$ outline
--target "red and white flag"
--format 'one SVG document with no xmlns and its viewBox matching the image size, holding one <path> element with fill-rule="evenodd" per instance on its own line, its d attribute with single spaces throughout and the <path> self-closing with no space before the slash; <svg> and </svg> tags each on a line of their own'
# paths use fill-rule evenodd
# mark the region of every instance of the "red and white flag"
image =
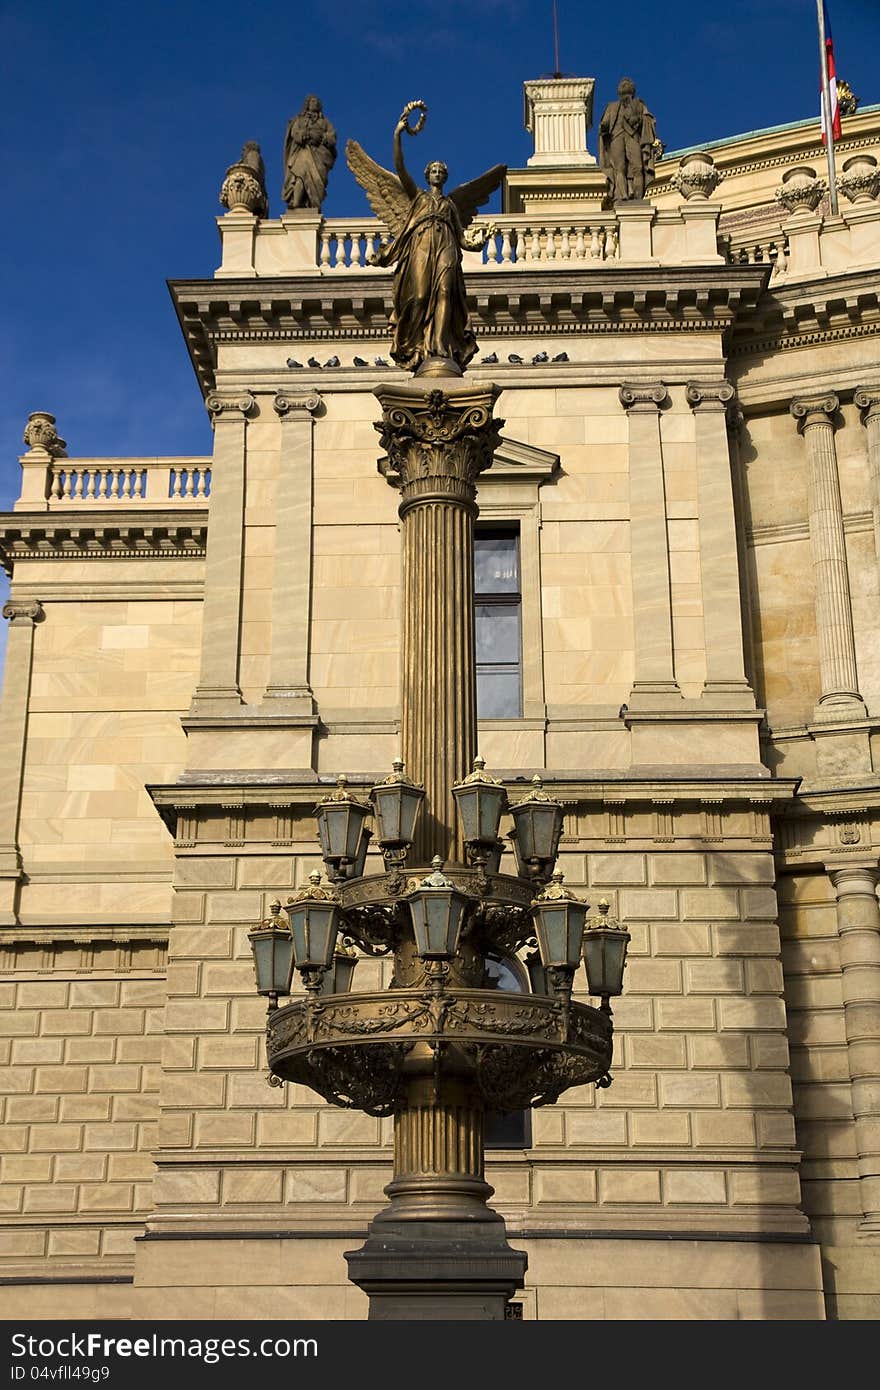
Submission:
<svg viewBox="0 0 880 1390">
<path fill-rule="evenodd" d="M 841 124 L 838 100 L 833 42 L 827 6 L 823 1 L 823 14 L 825 49 L 824 59 L 827 73 L 830 103 L 832 138 L 837 141 L 841 136 Z M 823 144 L 827 144 L 826 112 L 824 97 L 824 83 L 820 75 L 820 105 L 822 138 Z"/>
</svg>

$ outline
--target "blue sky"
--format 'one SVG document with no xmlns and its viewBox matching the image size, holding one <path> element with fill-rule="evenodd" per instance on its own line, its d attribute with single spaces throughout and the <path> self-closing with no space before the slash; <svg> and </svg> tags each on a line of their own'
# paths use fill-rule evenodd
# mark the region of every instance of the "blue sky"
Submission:
<svg viewBox="0 0 880 1390">
<path fill-rule="evenodd" d="M 551 73 L 553 63 L 552 0 L 381 0 L 232 3 L 228 0 L 144 0 L 138 7 L 87 0 L 22 0 L 0 7 L 5 161 L 2 265 L 4 310 L 0 352 L 4 389 L 0 403 L 0 509 L 17 497 L 22 428 L 30 410 L 52 410 L 73 456 L 210 453 L 210 432 L 165 284 L 167 278 L 210 277 L 218 261 L 217 198 L 223 175 L 247 138 L 261 142 L 273 215 L 280 213 L 281 146 L 287 119 L 314 90 L 343 142 L 353 135 L 381 162 L 390 163 L 390 132 L 405 101 L 420 96 L 431 108 L 419 154 L 443 156 L 456 183 L 499 161 L 521 166 L 531 150 L 522 123 L 522 81 Z M 559 0 L 560 66 L 565 72 L 596 77 L 596 106 L 610 99 L 623 72 L 634 78 L 669 149 L 811 116 L 818 110 L 815 0 L 724 0 L 713 7 L 704 0 L 631 0 L 614 6 Z M 880 0 L 830 0 L 838 68 L 866 104 L 879 101 Z M 325 210 L 332 216 L 367 210 L 341 155 L 332 174 Z"/>
</svg>

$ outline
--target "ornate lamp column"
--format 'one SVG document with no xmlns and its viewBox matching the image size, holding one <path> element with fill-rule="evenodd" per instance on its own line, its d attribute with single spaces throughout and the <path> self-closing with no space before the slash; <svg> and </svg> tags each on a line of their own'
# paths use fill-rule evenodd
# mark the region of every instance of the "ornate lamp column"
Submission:
<svg viewBox="0 0 880 1390">
<path fill-rule="evenodd" d="M 427 814 L 423 814 L 413 850 L 413 862 L 428 864 L 435 854 L 464 863 L 464 846 L 456 836 L 455 807 L 451 787 L 469 774 L 476 748 L 473 534 L 477 512 L 475 483 L 479 473 L 490 466 L 503 423 L 491 415 L 500 388 L 466 386 L 451 378 L 449 390 L 431 389 L 407 383 L 375 389 L 384 414 L 377 427 L 388 456 L 387 480 L 400 486 L 404 573 L 404 620 L 402 650 L 402 746 L 409 774 L 426 788 Z"/>
</svg>

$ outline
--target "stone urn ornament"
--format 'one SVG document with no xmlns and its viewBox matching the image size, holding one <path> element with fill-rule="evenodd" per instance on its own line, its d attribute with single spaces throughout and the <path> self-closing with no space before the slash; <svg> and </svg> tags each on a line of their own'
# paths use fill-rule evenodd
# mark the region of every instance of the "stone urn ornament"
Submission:
<svg viewBox="0 0 880 1390">
<path fill-rule="evenodd" d="M 826 181 L 819 178 L 812 166 L 798 165 L 789 169 L 783 174 L 781 185 L 776 191 L 776 199 L 790 214 L 814 212 L 828 190 Z"/>
<path fill-rule="evenodd" d="M 244 213 L 261 218 L 268 215 L 268 199 L 265 183 L 265 168 L 258 142 L 250 141 L 244 145 L 240 160 L 227 170 L 218 201 L 232 213 Z"/>
<path fill-rule="evenodd" d="M 849 202 L 856 204 L 866 204 L 880 197 L 880 170 L 877 159 L 872 154 L 860 153 L 851 157 L 844 162 L 838 185 L 840 190 Z"/>
<path fill-rule="evenodd" d="M 54 458 L 64 457 L 66 453 L 66 442 L 58 434 L 56 427 L 56 417 L 50 413 L 37 411 L 30 414 L 23 435 L 23 441 L 31 450 L 42 449 Z"/>
<path fill-rule="evenodd" d="M 683 157 L 677 174 L 673 177 L 672 182 L 685 199 L 708 199 L 724 176 L 715 166 L 713 157 L 706 152 L 697 151 Z"/>
</svg>

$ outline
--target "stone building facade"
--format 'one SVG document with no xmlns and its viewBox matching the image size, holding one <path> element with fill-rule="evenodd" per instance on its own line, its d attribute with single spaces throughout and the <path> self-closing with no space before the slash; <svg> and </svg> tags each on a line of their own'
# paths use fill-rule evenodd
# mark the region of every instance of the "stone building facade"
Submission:
<svg viewBox="0 0 880 1390">
<path fill-rule="evenodd" d="M 815 121 L 745 136 L 663 158 L 648 203 L 607 207 L 604 179 L 586 148 L 591 82 L 526 83 L 526 112 L 537 150 L 525 169 L 508 172 L 497 233 L 466 268 L 480 350 L 468 377 L 502 387 L 503 444 L 478 489 L 488 588 L 481 589 L 481 754 L 513 792 L 537 770 L 568 805 L 561 859 L 567 881 L 592 902 L 605 895 L 633 934 L 625 993 L 617 1005 L 614 1086 L 577 1089 L 533 1115 L 522 1138 L 489 1154 L 488 1174 L 514 1245 L 529 1252 L 525 1318 L 867 1318 L 880 1316 L 880 303 L 880 107 L 847 117 L 837 155 L 844 196 L 835 217 L 823 197 L 824 156 Z M 387 772 L 398 747 L 401 576 L 397 500 L 378 456 L 374 387 L 386 379 L 390 275 L 366 261 L 382 230 L 373 219 L 299 211 L 269 220 L 235 208 L 219 219 L 222 260 L 213 278 L 173 284 L 177 313 L 215 431 L 211 458 L 69 458 L 50 415 L 30 419 L 19 500 L 0 526 L 11 591 L 0 748 L 0 1263 L 6 1316 L 364 1317 L 367 1299 L 347 1282 L 342 1252 L 358 1244 L 390 1174 L 389 1121 L 330 1107 L 304 1088 L 266 1085 L 263 1002 L 256 994 L 247 931 L 319 863 L 312 807 L 339 770 L 363 788 Z M 354 988 L 377 987 L 384 963 L 363 959 Z"/>
</svg>

